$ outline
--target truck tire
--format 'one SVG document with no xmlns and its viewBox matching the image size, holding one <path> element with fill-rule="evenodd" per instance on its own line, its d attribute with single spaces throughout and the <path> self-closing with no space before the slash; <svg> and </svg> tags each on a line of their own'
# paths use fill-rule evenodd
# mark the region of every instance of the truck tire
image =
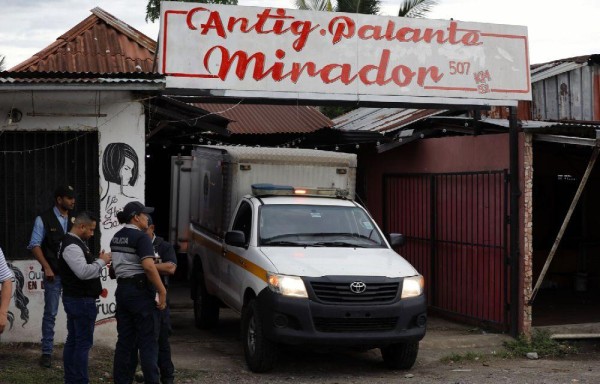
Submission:
<svg viewBox="0 0 600 384">
<path fill-rule="evenodd" d="M 218 299 L 214 296 L 209 294 L 206 288 L 203 271 L 201 268 L 196 268 L 196 285 L 194 301 L 194 312 L 195 326 L 200 329 L 206 329 L 213 328 L 217 325 L 219 318 L 219 313 L 220 305 Z"/>
<path fill-rule="evenodd" d="M 406 370 L 412 368 L 416 360 L 419 347 L 419 342 L 408 342 L 406 343 L 402 343 L 394 344 L 381 348 L 382 357 L 386 366 L 391 369 L 395 369 Z"/>
<path fill-rule="evenodd" d="M 248 368 L 253 372 L 259 373 L 270 371 L 275 365 L 277 354 L 277 345 L 265 337 L 263 329 L 263 324 L 258 310 L 258 306 L 256 300 L 252 299 L 244 308 L 242 314 L 242 339 L 245 357 Z"/>
</svg>

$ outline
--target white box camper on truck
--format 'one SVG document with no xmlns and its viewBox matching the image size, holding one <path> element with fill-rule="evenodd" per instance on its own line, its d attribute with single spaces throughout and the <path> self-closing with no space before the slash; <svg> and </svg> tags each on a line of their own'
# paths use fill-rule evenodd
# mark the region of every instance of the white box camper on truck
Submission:
<svg viewBox="0 0 600 384">
<path fill-rule="evenodd" d="M 242 337 L 246 361 L 251 370 L 257 372 L 267 371 L 274 366 L 279 344 L 343 346 L 381 349 L 385 363 L 392 368 L 409 369 L 416 360 L 419 342 L 425 335 L 426 313 L 423 277 L 391 247 L 403 242 L 400 234 L 383 235 L 364 207 L 353 201 L 356 165 L 356 155 L 304 149 L 198 146 L 192 153 L 192 167 L 190 227 L 191 236 L 188 254 L 192 296 L 197 327 L 211 327 L 217 324 L 221 305 L 225 305 L 242 314 Z"/>
</svg>

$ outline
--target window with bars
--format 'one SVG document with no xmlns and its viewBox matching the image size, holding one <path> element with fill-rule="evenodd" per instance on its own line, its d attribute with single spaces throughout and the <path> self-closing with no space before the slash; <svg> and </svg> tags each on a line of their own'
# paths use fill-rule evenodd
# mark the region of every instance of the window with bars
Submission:
<svg viewBox="0 0 600 384">
<path fill-rule="evenodd" d="M 99 166 L 98 133 L 78 131 L 23 131 L 19 132 L 0 132 L 0 246 L 8 260 L 27 259 L 33 257 L 27 249 L 35 217 L 54 204 L 54 191 L 58 185 L 72 185 L 76 192 L 76 211 L 86 210 L 98 215 L 100 210 L 99 193 Z M 100 246 L 99 226 L 94 237 L 88 242 L 92 252 L 97 253 Z"/>
</svg>

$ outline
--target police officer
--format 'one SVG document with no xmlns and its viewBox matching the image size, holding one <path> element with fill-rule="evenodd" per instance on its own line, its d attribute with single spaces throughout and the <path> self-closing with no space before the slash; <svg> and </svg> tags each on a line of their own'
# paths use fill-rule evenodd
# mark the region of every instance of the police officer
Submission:
<svg viewBox="0 0 600 384">
<path fill-rule="evenodd" d="M 152 217 L 148 214 L 148 228 L 146 231 L 147 235 L 151 238 L 155 253 L 156 267 L 167 290 L 169 283 L 169 277 L 175 274 L 177 266 L 177 259 L 175 251 L 172 245 L 161 237 L 156 235 L 154 231 L 155 227 L 153 223 Z M 171 331 L 171 327 L 169 306 L 167 301 L 167 306 L 165 310 L 160 312 L 160 328 L 158 342 L 159 349 L 158 354 L 158 363 L 160 374 L 160 379 L 162 384 L 172 384 L 174 381 L 174 367 L 171 356 L 171 352 L 169 338 Z M 132 362 L 131 366 L 134 371 L 138 363 L 138 353 L 137 347 L 132 356 Z M 137 382 L 143 382 L 143 378 L 136 374 L 135 378 Z"/>
<path fill-rule="evenodd" d="M 159 310 L 164 310 L 166 306 L 166 291 L 155 265 L 155 256 L 151 240 L 145 232 L 148 227 L 148 213 L 153 213 L 153 208 L 145 207 L 142 203 L 135 201 L 127 204 L 117 215 L 119 222 L 126 225 L 114 235 L 111 241 L 112 265 L 117 280 L 116 299 L 116 316 L 118 337 L 114 356 L 113 375 L 115 384 L 130 384 L 133 380 L 133 373 L 130 365 L 131 357 L 137 341 L 140 352 L 141 367 L 146 383 L 159 384 L 158 355 L 158 333 L 160 321 Z"/>
</svg>

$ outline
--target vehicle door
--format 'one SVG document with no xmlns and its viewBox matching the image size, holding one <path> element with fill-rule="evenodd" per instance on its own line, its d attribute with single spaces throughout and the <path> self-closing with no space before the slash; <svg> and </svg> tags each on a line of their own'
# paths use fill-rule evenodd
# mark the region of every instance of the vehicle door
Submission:
<svg viewBox="0 0 600 384">
<path fill-rule="evenodd" d="M 253 209 L 251 203 L 245 199 L 240 202 L 230 230 L 235 230 L 242 231 L 245 236 L 245 245 L 240 247 L 225 244 L 223 250 L 224 254 L 222 260 L 220 271 L 221 292 L 223 293 L 223 298 L 229 306 L 240 311 L 243 303 L 242 292 L 242 286 L 247 278 L 246 274 L 251 273 L 248 268 L 249 253 L 253 251 L 250 245 L 253 234 Z"/>
</svg>

